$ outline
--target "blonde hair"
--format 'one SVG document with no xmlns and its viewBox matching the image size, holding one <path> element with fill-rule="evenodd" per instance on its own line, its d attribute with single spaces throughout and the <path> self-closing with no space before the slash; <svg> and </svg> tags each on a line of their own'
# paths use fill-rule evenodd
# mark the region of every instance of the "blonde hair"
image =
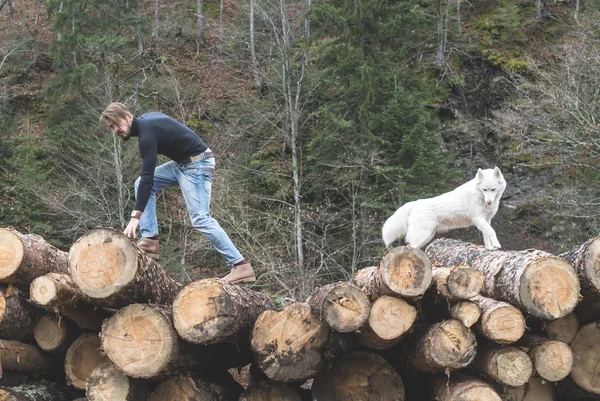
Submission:
<svg viewBox="0 0 600 401">
<path fill-rule="evenodd" d="M 125 105 L 121 103 L 117 102 L 113 102 L 107 106 L 105 110 L 101 114 L 99 120 L 100 125 L 103 129 L 108 127 L 106 120 L 109 119 L 113 122 L 117 122 L 118 121 L 126 118 L 128 114 L 131 114 Z"/>
</svg>

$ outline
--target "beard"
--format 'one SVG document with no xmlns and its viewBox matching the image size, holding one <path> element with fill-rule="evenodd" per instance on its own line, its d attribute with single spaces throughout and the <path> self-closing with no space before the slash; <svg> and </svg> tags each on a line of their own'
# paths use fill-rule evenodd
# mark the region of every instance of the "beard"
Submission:
<svg viewBox="0 0 600 401">
<path fill-rule="evenodd" d="M 131 135 L 129 133 L 123 136 L 119 135 L 120 138 L 124 141 L 128 141 L 130 139 Z"/>
</svg>

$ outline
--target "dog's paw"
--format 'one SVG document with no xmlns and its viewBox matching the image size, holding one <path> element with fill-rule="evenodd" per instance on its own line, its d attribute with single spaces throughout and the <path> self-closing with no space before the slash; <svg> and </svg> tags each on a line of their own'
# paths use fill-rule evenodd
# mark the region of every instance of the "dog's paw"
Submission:
<svg viewBox="0 0 600 401">
<path fill-rule="evenodd" d="M 485 248 L 488 250 L 497 250 L 501 249 L 500 243 L 496 245 L 486 246 Z"/>
</svg>

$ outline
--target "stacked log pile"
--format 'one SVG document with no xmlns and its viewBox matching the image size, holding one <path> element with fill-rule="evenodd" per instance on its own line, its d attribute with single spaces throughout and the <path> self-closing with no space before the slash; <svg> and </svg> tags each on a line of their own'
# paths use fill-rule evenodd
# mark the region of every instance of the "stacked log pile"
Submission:
<svg viewBox="0 0 600 401">
<path fill-rule="evenodd" d="M 398 401 L 545 401 L 600 400 L 600 310 L 597 306 L 600 295 L 600 238 L 595 238 L 558 257 L 538 250 L 514 251 L 488 250 L 476 245 L 448 239 L 435 240 L 423 251 L 406 247 L 390 248 L 377 265 L 359 270 L 350 282 L 336 282 L 317 287 L 309 298 L 278 306 L 266 295 L 256 289 L 228 284 L 216 279 L 204 279 L 181 285 L 170 278 L 164 268 L 118 231 L 98 227 L 79 238 L 67 253 L 53 247 L 39 237 L 20 233 L 11 228 L 0 228 L 0 399 L 25 401 L 86 399 L 91 401 L 194 400 L 227 401 L 273 400 L 290 401 L 383 400 Z"/>
</svg>

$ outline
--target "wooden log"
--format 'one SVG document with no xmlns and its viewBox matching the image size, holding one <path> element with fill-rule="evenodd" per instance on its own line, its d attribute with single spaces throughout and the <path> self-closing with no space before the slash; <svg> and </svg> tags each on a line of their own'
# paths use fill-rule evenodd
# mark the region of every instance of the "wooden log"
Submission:
<svg viewBox="0 0 600 401">
<path fill-rule="evenodd" d="M 463 263 L 467 264 L 483 273 L 486 278 L 482 295 L 507 302 L 537 317 L 550 320 L 562 317 L 572 312 L 579 301 L 579 293 L 580 289 L 579 280 L 572 266 L 563 260 L 548 253 L 537 250 L 512 251 L 488 250 L 480 246 L 451 239 L 442 238 L 434 241 L 426 249 L 426 253 L 431 259 L 433 263 L 448 266 L 453 266 Z"/>
<path fill-rule="evenodd" d="M 36 347 L 30 344 L 26 344 L 11 340 L 0 340 L 0 362 L 2 370 L 15 371 L 31 373 L 45 373 L 56 367 L 52 361 Z"/>
<path fill-rule="evenodd" d="M 577 385 L 586 391 L 595 394 L 600 394 L 600 377 L 597 373 L 600 362 L 600 322 L 593 322 L 581 327 L 576 337 L 570 344 L 573 353 L 574 365 L 572 370 L 570 376 Z"/>
<path fill-rule="evenodd" d="M 504 388 L 502 396 L 503 401 L 555 401 L 555 391 L 554 386 L 552 383 L 537 377 L 532 377 L 528 383 L 524 385 L 516 387 L 512 387 L 508 386 Z"/>
<path fill-rule="evenodd" d="M 5 401 L 71 401 L 72 397 L 65 389 L 50 381 L 44 380 L 40 380 L 34 382 L 28 383 L 13 387 L 0 387 L 0 400 Z"/>
<path fill-rule="evenodd" d="M 94 299 L 96 304 L 115 308 L 134 303 L 152 303 L 170 305 L 182 286 L 170 278 L 159 264 L 138 248 L 136 244 L 120 232 L 109 228 L 96 228 L 83 235 L 71 247 L 69 253 L 69 274 L 74 283 L 84 295 Z"/>
<path fill-rule="evenodd" d="M 412 327 L 417 315 L 417 309 L 400 298 L 388 296 L 382 296 L 372 304 L 367 322 L 356 334 L 360 344 L 368 348 L 380 350 L 387 348 L 397 343 L 402 337 Z"/>
<path fill-rule="evenodd" d="M 310 306 L 306 303 L 300 303 L 296 302 L 289 305 L 279 312 L 268 310 L 262 313 L 257 320 L 252 331 L 251 346 L 258 365 L 270 379 L 283 382 L 290 382 L 303 381 L 313 377 L 323 364 L 322 352 L 327 340 L 329 328 L 315 316 L 311 312 Z"/>
<path fill-rule="evenodd" d="M 221 344 L 213 346 L 206 346 L 188 343 L 182 340 L 177 334 L 172 321 L 172 309 L 168 306 L 133 304 L 121 309 L 109 319 L 105 321 L 100 335 L 104 352 L 117 368 L 121 369 L 126 375 L 135 378 L 162 378 L 191 369 L 200 370 L 204 368 L 221 369 L 237 366 L 242 366 L 242 360 L 237 347 L 233 344 Z"/>
<path fill-rule="evenodd" d="M 480 294 L 483 288 L 485 278 L 481 272 L 469 266 L 462 264 L 462 265 L 446 267 L 442 266 L 433 266 L 432 274 L 432 278 L 437 290 L 438 294 L 451 301 L 466 300 Z"/>
<path fill-rule="evenodd" d="M 30 341 L 33 337 L 33 330 L 35 323 L 40 316 L 43 315 L 43 311 L 19 296 L 19 290 L 11 286 L 7 286 L 0 284 L 0 338 L 9 340 Z"/>
<path fill-rule="evenodd" d="M 61 318 L 54 314 L 49 313 L 41 317 L 36 323 L 34 329 L 34 338 L 39 348 L 44 351 L 52 354 L 56 357 L 64 357 L 68 349 L 79 334 L 76 325 L 67 318 Z"/>
<path fill-rule="evenodd" d="M 569 375 L 573 368 L 573 354 L 571 349 L 568 344 L 543 337 L 534 335 L 525 335 L 519 342 L 519 346 L 528 350 L 528 354 L 532 361 L 535 372 L 544 379 L 552 382 L 556 382 L 562 380 Z"/>
<path fill-rule="evenodd" d="M 369 300 L 363 292 L 351 283 L 343 282 L 329 284 L 318 288 L 311 296 L 308 301 L 314 313 L 318 316 L 334 330 L 340 332 L 346 333 L 355 331 L 364 324 L 369 316 L 371 306 Z"/>
<path fill-rule="evenodd" d="M 30 299 L 41 306 L 56 313 L 66 316 L 75 322 L 82 329 L 89 329 L 95 331 L 100 331 L 103 320 L 111 316 L 111 312 L 94 304 L 83 294 L 78 289 L 67 274 L 57 273 L 48 273 L 33 280 L 29 288 Z"/>
<path fill-rule="evenodd" d="M 505 385 L 514 387 L 523 385 L 531 379 L 533 372 L 533 365 L 531 360 L 527 353 L 516 347 L 507 346 L 503 347 L 499 345 L 490 343 L 484 345 L 479 343 L 477 355 L 473 363 L 474 367 L 488 377 L 497 382 Z"/>
<path fill-rule="evenodd" d="M 433 383 L 437 401 L 501 401 L 500 395 L 488 384 L 480 380 L 471 377 L 449 378 L 444 376 L 435 378 Z"/>
<path fill-rule="evenodd" d="M 524 317 L 520 310 L 510 304 L 481 296 L 476 296 L 470 300 L 478 305 L 482 314 L 476 325 L 477 330 L 487 338 L 497 343 L 506 344 L 515 342 L 523 336 L 526 327 Z"/>
<path fill-rule="evenodd" d="M 460 321 L 465 327 L 469 328 L 479 321 L 481 315 L 481 311 L 478 305 L 471 301 L 463 301 L 452 304 L 450 307 L 450 316 L 454 319 Z"/>
<path fill-rule="evenodd" d="M 405 397 L 404 385 L 401 377 L 385 359 L 378 355 L 363 351 L 357 351 L 342 355 L 334 360 L 330 369 L 318 373 L 312 384 L 313 401 L 371 400 L 388 401 L 403 401 Z"/>
<path fill-rule="evenodd" d="M 23 234 L 10 227 L 8 228 L 0 228 L 0 282 L 8 284 L 12 284 L 18 288 L 27 291 L 32 280 L 41 275 L 51 272 L 67 273 L 67 253 L 59 250 L 48 243 L 40 236 L 32 234 Z"/>
<path fill-rule="evenodd" d="M 301 401 L 300 397 L 296 391 L 284 384 L 274 381 L 269 380 L 255 383 L 248 386 L 240 396 L 239 401 Z"/>
<path fill-rule="evenodd" d="M 202 378 L 194 374 L 187 374 L 185 375 L 171 378 L 161 383 L 150 396 L 147 401 L 215 401 L 238 401 L 243 388 L 229 376 L 229 379 L 221 377 L 217 379 L 213 378 Z"/>
<path fill-rule="evenodd" d="M 573 313 L 552 321 L 543 321 L 543 328 L 547 336 L 552 340 L 561 341 L 565 343 L 570 344 L 576 336 L 580 327 L 579 321 L 576 315 Z"/>
<path fill-rule="evenodd" d="M 68 383 L 78 389 L 86 389 L 86 381 L 89 375 L 98 365 L 108 362 L 108 358 L 101 353 L 101 346 L 100 339 L 96 333 L 83 333 L 74 341 L 68 349 L 64 360 L 65 372 Z"/>
<path fill-rule="evenodd" d="M 431 263 L 425 253 L 419 249 L 401 246 L 388 251 L 377 267 L 371 267 L 359 270 L 353 277 L 353 283 L 364 291 L 371 301 L 374 301 L 381 296 L 386 295 L 408 297 L 417 297 L 423 295 L 425 291 L 431 283 L 432 277 Z"/>
<path fill-rule="evenodd" d="M 556 384 L 557 395 L 556 396 L 557 401 L 598 401 L 600 397 L 599 398 L 597 393 L 590 392 L 586 390 L 577 384 L 571 377 L 568 377 L 563 380 L 553 384 Z"/>
<path fill-rule="evenodd" d="M 173 303 L 173 318 L 174 326 L 180 336 L 187 341 L 199 344 L 213 344 L 227 342 L 248 342 L 249 334 L 253 324 L 262 312 L 269 309 L 275 309 L 274 303 L 268 296 L 237 285 L 228 284 L 220 280 L 212 279 L 207 279 L 193 282 L 185 286 L 176 297 Z"/>
<path fill-rule="evenodd" d="M 597 236 L 574 248 L 569 251 L 559 255 L 559 257 L 565 260 L 573 266 L 577 273 L 580 282 L 582 299 L 575 309 L 575 312 L 580 322 L 585 323 L 592 321 L 600 320 L 600 236 Z"/>
<path fill-rule="evenodd" d="M 127 376 L 120 370 L 110 363 L 102 363 L 95 368 L 89 375 L 86 382 L 86 396 L 89 401 L 146 401 L 150 389 L 149 382 L 139 379 L 134 379 Z"/>
<path fill-rule="evenodd" d="M 428 372 L 443 371 L 447 369 L 458 369 L 466 367 L 474 360 L 477 349 L 477 345 L 475 337 L 472 332 L 463 325 L 457 320 L 450 319 L 436 323 L 424 332 L 418 332 L 414 333 L 411 339 L 405 346 L 412 366 L 422 371 Z"/>
</svg>

